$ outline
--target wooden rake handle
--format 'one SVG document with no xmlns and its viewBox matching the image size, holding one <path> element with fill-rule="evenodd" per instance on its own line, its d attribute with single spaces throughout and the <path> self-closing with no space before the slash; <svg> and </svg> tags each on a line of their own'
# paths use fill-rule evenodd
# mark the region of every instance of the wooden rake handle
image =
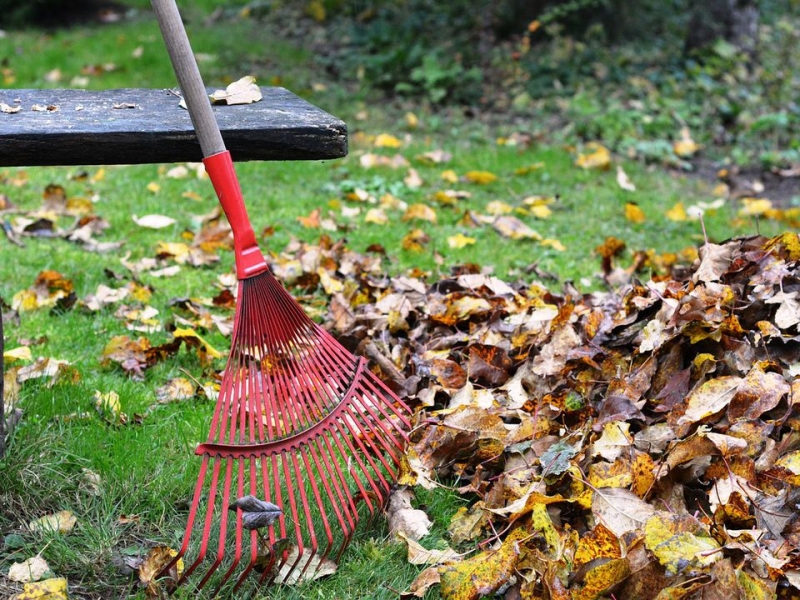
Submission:
<svg viewBox="0 0 800 600">
<path fill-rule="evenodd" d="M 183 95 L 204 157 L 203 161 L 220 202 L 233 231 L 235 258 L 238 280 L 256 276 L 268 270 L 266 260 L 258 247 L 256 238 L 248 216 L 230 154 L 226 149 L 180 14 L 174 0 L 151 0 L 171 61 Z"/>
<path fill-rule="evenodd" d="M 178 8 L 174 0 L 150 0 L 154 10 L 180 87 L 199 141 L 204 158 L 223 152 L 226 148 L 212 110 L 211 105 Z"/>
</svg>

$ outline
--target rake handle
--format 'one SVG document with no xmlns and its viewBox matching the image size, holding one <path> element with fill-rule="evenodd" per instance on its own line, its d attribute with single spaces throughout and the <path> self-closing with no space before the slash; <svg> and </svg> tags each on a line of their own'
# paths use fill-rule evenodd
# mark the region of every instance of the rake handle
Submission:
<svg viewBox="0 0 800 600">
<path fill-rule="evenodd" d="M 238 279 L 253 277 L 266 271 L 268 266 L 258 246 L 245 206 L 230 154 L 226 148 L 185 29 L 175 0 L 151 0 L 168 52 L 204 157 L 203 161 L 220 202 L 233 231 L 237 274 Z"/>
<path fill-rule="evenodd" d="M 179 85 L 193 123 L 204 158 L 227 151 L 211 107 L 210 100 L 208 96 L 181 17 L 176 2 L 172 0 L 151 0 Z"/>
</svg>

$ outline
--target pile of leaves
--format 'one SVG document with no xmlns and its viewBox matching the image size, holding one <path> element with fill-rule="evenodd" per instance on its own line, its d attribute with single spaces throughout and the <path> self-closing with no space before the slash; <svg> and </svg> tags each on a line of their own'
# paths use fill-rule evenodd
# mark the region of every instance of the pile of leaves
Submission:
<svg viewBox="0 0 800 600">
<path fill-rule="evenodd" d="M 559 296 L 535 284 L 509 284 L 468 268 L 431 286 L 410 277 L 387 278 L 368 272 L 333 297 L 328 321 L 346 343 L 372 357 L 396 388 L 417 403 L 418 412 L 400 481 L 406 486 L 449 486 L 469 501 L 448 524 L 452 549 L 427 549 L 415 541 L 423 532 L 398 533 L 409 545 L 409 561 L 429 565 L 404 597 L 422 597 L 430 586 L 440 583 L 442 598 L 476 599 L 500 592 L 503 598 L 596 598 L 611 593 L 616 597 L 773 598 L 778 591 L 800 590 L 798 501 L 800 496 L 799 386 L 800 346 L 797 342 L 800 238 L 792 233 L 770 239 L 755 237 L 702 246 L 696 263 L 643 283 L 633 279 L 615 291 L 587 294 L 568 288 Z"/>
</svg>

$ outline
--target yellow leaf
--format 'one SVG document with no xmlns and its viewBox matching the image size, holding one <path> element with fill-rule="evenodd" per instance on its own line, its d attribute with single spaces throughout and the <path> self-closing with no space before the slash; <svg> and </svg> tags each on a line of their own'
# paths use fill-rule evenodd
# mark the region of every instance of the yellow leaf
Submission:
<svg viewBox="0 0 800 600">
<path fill-rule="evenodd" d="M 544 168 L 545 164 L 542 162 L 538 162 L 518 168 L 514 171 L 516 175 L 526 175 L 530 173 L 538 170 Z"/>
<path fill-rule="evenodd" d="M 589 142 L 586 146 L 587 153 L 580 153 L 574 164 L 584 169 L 596 169 L 605 170 L 611 167 L 611 156 L 609 150 L 602 145 L 596 142 Z"/>
<path fill-rule="evenodd" d="M 482 531 L 489 524 L 489 517 L 485 509 L 484 501 L 479 501 L 469 508 L 461 506 L 451 518 L 448 528 L 448 535 L 454 544 L 458 544 L 475 539 L 480 535 Z"/>
<path fill-rule="evenodd" d="M 682 158 L 689 157 L 696 153 L 701 147 L 692 139 L 688 128 L 684 127 L 680 131 L 681 138 L 673 144 L 673 150 L 677 156 Z"/>
<path fill-rule="evenodd" d="M 549 218 L 552 214 L 552 210 L 547 205 L 541 204 L 531 206 L 530 211 L 531 215 L 539 219 L 543 220 Z"/>
<path fill-rule="evenodd" d="M 471 193 L 464 191 L 460 191 L 449 189 L 447 190 L 440 190 L 434 193 L 433 199 L 442 204 L 453 206 L 457 204 L 458 200 L 462 199 L 471 198 Z"/>
<path fill-rule="evenodd" d="M 67 580 L 63 578 L 52 578 L 47 580 L 31 583 L 25 583 L 22 592 L 11 597 L 9 600 L 68 600 Z"/>
<path fill-rule="evenodd" d="M 417 116 L 412 112 L 407 112 L 404 117 L 407 126 L 411 129 L 416 129 L 419 124 L 419 120 Z"/>
<path fill-rule="evenodd" d="M 476 184 L 483 185 L 491 183 L 497 180 L 497 176 L 490 172 L 486 171 L 470 171 L 465 174 L 465 178 L 469 181 Z"/>
<path fill-rule="evenodd" d="M 486 212 L 491 215 L 495 216 L 509 214 L 514 210 L 512 206 L 504 202 L 497 200 L 495 200 L 488 203 L 486 207 Z"/>
<path fill-rule="evenodd" d="M 455 183 L 458 181 L 458 177 L 455 171 L 451 169 L 449 169 L 442 172 L 440 176 L 441 179 L 450 183 Z"/>
<path fill-rule="evenodd" d="M 771 600 L 777 597 L 775 592 L 768 586 L 766 582 L 748 573 L 742 569 L 736 570 L 736 578 L 744 600 Z"/>
<path fill-rule="evenodd" d="M 678 202 L 670 209 L 666 211 L 665 216 L 669 219 L 676 222 L 682 222 L 688 220 L 688 215 L 682 202 Z"/>
<path fill-rule="evenodd" d="M 667 574 L 676 574 L 684 571 L 711 565 L 722 557 L 721 552 L 716 552 L 720 547 L 718 542 L 708 533 L 697 519 L 688 515 L 665 513 L 657 513 L 647 520 L 644 527 L 646 547 L 667 570 Z"/>
<path fill-rule="evenodd" d="M 28 361 L 32 360 L 32 354 L 29 346 L 22 346 L 3 352 L 3 358 L 7 361 L 12 361 L 19 360 Z"/>
<path fill-rule="evenodd" d="M 325 269 L 319 266 L 317 273 L 320 279 L 320 283 L 327 294 L 332 295 L 336 293 L 342 292 L 344 288 L 344 284 L 330 275 L 330 273 Z"/>
<path fill-rule="evenodd" d="M 107 393 L 103 393 L 96 389 L 94 396 L 96 409 L 102 415 L 107 416 L 113 421 L 117 422 L 122 414 L 119 395 L 113 391 Z"/>
<path fill-rule="evenodd" d="M 563 243 L 556 239 L 549 238 L 545 238 L 540 241 L 541 245 L 552 248 L 557 251 L 562 252 L 566 250 L 566 246 L 563 245 Z"/>
<path fill-rule="evenodd" d="M 645 222 L 646 218 L 644 211 L 635 203 L 631 202 L 627 202 L 625 206 L 625 215 L 626 219 L 634 223 L 641 223 Z"/>
<path fill-rule="evenodd" d="M 587 572 L 585 577 L 584 584 L 579 593 L 572 596 L 577 600 L 595 600 L 605 596 L 610 589 L 626 579 L 631 574 L 630 565 L 627 559 L 623 558 L 617 558 L 598 565 Z"/>
<path fill-rule="evenodd" d="M 29 530 L 36 532 L 56 532 L 64 534 L 69 532 L 76 526 L 77 519 L 72 512 L 64 510 L 53 514 L 46 515 L 29 523 Z"/>
<path fill-rule="evenodd" d="M 556 558 L 560 543 L 560 536 L 558 531 L 554 525 L 550 516 L 547 510 L 547 504 L 543 503 L 536 503 L 532 505 L 531 520 L 531 528 L 542 536 L 544 544 L 544 548 L 551 557 Z"/>
<path fill-rule="evenodd" d="M 160 190 L 160 185 L 155 182 L 151 182 L 147 184 L 146 189 L 152 193 L 158 193 Z"/>
<path fill-rule="evenodd" d="M 583 565 L 587 564 L 596 559 L 603 558 L 621 558 L 622 554 L 620 544 L 620 540 L 616 534 L 601 523 L 595 526 L 592 530 L 582 536 L 579 541 L 573 560 L 575 569 L 579 569 Z"/>
<path fill-rule="evenodd" d="M 773 208 L 772 202 L 768 199 L 756 198 L 742 198 L 742 207 L 739 211 L 738 215 L 742 217 L 755 216 L 762 216 Z"/>
<path fill-rule="evenodd" d="M 215 358 L 220 358 L 224 355 L 212 346 L 201 336 L 193 329 L 189 328 L 176 328 L 173 334 L 175 338 L 192 339 L 198 340 L 209 356 Z"/>
<path fill-rule="evenodd" d="M 33 290 L 27 289 L 16 293 L 12 298 L 12 308 L 20 312 L 25 312 L 32 311 L 39 307 L 39 303 L 37 295 Z"/>
<path fill-rule="evenodd" d="M 422 203 L 418 203 L 410 206 L 406 211 L 402 217 L 402 221 L 417 220 L 421 220 L 433 223 L 437 223 L 437 216 L 435 211 L 430 207 Z"/>
<path fill-rule="evenodd" d="M 430 237 L 421 229 L 414 229 L 405 236 L 402 241 L 402 249 L 417 252 L 421 252 L 430 241 Z"/>
<path fill-rule="evenodd" d="M 390 134 L 382 133 L 375 138 L 374 145 L 376 147 L 398 148 L 402 146 L 402 141 L 396 137 Z"/>
<path fill-rule="evenodd" d="M 150 597 L 162 597 L 162 591 L 160 588 L 160 582 L 156 578 L 161 572 L 173 559 L 178 553 L 174 550 L 166 546 L 156 546 L 151 548 L 144 560 L 139 567 L 139 579 L 141 584 L 146 587 L 146 594 Z M 170 568 L 167 581 L 175 581 L 180 577 L 184 569 L 183 559 L 179 559 L 177 563 Z"/>
<path fill-rule="evenodd" d="M 364 219 L 365 223 L 371 223 L 379 225 L 383 225 L 387 224 L 389 220 L 386 214 L 383 209 L 377 208 L 371 208 L 366 214 Z"/>
<path fill-rule="evenodd" d="M 476 239 L 471 237 L 466 236 L 461 233 L 455 235 L 448 238 L 448 244 L 450 248 L 456 249 L 460 249 L 465 247 L 476 243 Z"/>
<path fill-rule="evenodd" d="M 490 596 L 513 575 L 520 552 L 518 545 L 519 540 L 529 536 L 523 529 L 515 529 L 508 536 L 497 550 L 484 551 L 469 559 L 452 565 L 445 565 L 438 568 L 441 576 L 441 597 L 446 600 L 478 600 L 484 597 Z"/>
</svg>

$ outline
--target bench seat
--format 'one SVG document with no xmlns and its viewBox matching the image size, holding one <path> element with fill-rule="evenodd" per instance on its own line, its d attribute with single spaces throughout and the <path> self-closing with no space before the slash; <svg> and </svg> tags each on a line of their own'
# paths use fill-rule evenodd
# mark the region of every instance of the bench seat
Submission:
<svg viewBox="0 0 800 600">
<path fill-rule="evenodd" d="M 121 89 L 98 91 L 71 89 L 7 89 L 0 92 L 0 129 L 0 166 L 35 166 L 137 164 L 199 161 L 202 157 L 188 112 L 179 106 L 179 97 L 168 89 Z M 263 99 L 257 103 L 237 105 L 214 105 L 214 111 L 226 145 L 235 161 L 272 160 L 309 160 L 338 158 L 347 155 L 347 131 L 345 123 L 283 88 L 262 87 Z M 3 112 L 18 108 L 19 112 Z"/>
</svg>

